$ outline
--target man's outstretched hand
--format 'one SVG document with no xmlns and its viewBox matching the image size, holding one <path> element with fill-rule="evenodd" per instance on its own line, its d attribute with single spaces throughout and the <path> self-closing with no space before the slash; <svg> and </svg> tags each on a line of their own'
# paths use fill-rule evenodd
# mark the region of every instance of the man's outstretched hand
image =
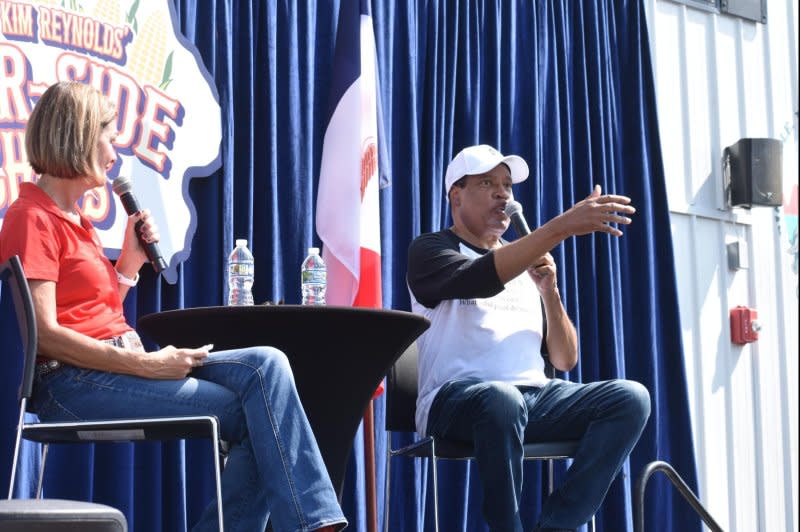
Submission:
<svg viewBox="0 0 800 532">
<path fill-rule="evenodd" d="M 604 232 L 617 237 L 622 236 L 622 231 L 615 225 L 628 225 L 633 221 L 629 216 L 635 213 L 636 209 L 630 205 L 631 200 L 628 196 L 616 195 L 601 195 L 601 186 L 596 184 L 591 194 L 552 221 L 558 223 L 558 230 L 568 236 L 577 236 L 597 232 Z"/>
</svg>

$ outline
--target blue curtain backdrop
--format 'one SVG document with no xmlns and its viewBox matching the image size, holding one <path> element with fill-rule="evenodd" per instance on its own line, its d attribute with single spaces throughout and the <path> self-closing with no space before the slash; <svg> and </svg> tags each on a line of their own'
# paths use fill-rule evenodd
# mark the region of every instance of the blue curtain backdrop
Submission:
<svg viewBox="0 0 800 532">
<path fill-rule="evenodd" d="M 670 461 L 696 491 L 696 478 L 680 334 L 672 250 L 646 25 L 641 1 L 608 0 L 588 3 L 567 0 L 490 2 L 372 0 L 385 135 L 381 140 L 392 185 L 381 192 L 384 307 L 409 310 L 405 279 L 407 244 L 420 233 L 439 229 L 450 223 L 442 187 L 445 165 L 458 149 L 480 141 L 527 158 L 533 174 L 515 191 L 532 225 L 553 217 L 587 195 L 596 182 L 607 191 L 630 195 L 639 212 L 621 240 L 600 235 L 570 239 L 554 250 L 567 309 L 580 331 L 581 363 L 568 377 L 581 382 L 622 376 L 643 382 L 651 392 L 654 412 L 629 464 L 613 485 L 597 518 L 599 531 L 632 530 L 631 487 L 645 463 L 657 459 Z M 222 304 L 224 291 L 222 265 L 236 238 L 248 238 L 256 260 L 255 301 L 299 302 L 299 265 L 308 246 L 318 244 L 313 219 L 339 3 L 314 1 L 242 2 L 231 0 L 175 0 L 175 15 L 181 33 L 197 47 L 218 88 L 223 120 L 222 169 L 207 178 L 193 180 L 189 189 L 200 216 L 190 259 L 182 266 L 175 286 L 157 280 L 147 267 L 125 306 L 129 320 L 154 311 Z M 201 444 L 127 444 L 52 448 L 46 480 L 46 496 L 100 501 L 123 509 L 133 531 L 181 531 L 191 526 L 214 491 L 206 448 Z M 391 531 L 432 530 L 432 501 L 427 465 L 395 458 L 392 480 Z M 0 379 L 0 484 L 7 485 L 16 419 L 15 398 L 20 362 L 9 297 L 0 298 L 0 346 L 4 370 Z M 475 469 L 455 462 L 441 467 L 447 496 L 440 500 L 443 530 L 485 531 L 479 510 L 482 495 Z M 699 522 L 664 480 L 655 478 L 648 489 L 647 530 L 700 530 Z M 357 435 L 342 500 L 353 530 L 366 531 L 361 434 Z M 529 528 L 538 516 L 543 481 L 538 464 L 526 465 L 523 514 Z M 375 404 L 379 513 L 382 517 L 386 437 L 383 431 L 384 400 Z M 36 447 L 27 445 L 17 494 L 30 493 Z M 408 441 L 413 435 L 395 435 L 395 446 Z M 344 391 L 330 388 L 332 398 Z"/>
</svg>

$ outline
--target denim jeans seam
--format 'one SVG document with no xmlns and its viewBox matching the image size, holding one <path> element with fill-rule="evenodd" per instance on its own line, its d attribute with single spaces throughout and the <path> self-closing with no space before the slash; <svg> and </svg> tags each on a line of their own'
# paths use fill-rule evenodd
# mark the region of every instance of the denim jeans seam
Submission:
<svg viewBox="0 0 800 532">
<path fill-rule="evenodd" d="M 267 410 L 268 415 L 283 469 L 291 494 L 291 498 L 294 504 L 297 517 L 302 527 L 306 528 L 306 522 L 305 515 L 300 506 L 298 501 L 297 490 L 287 464 L 287 460 L 282 438 L 277 428 L 277 421 L 274 416 L 272 407 L 267 395 L 264 385 L 265 375 L 261 372 L 261 368 L 246 363 L 240 360 L 234 361 L 228 360 L 226 361 L 215 361 L 209 362 L 209 365 L 226 364 L 237 364 L 245 367 L 253 371 L 257 375 L 262 398 Z"/>
<path fill-rule="evenodd" d="M 117 387 L 106 384 L 103 384 L 90 379 L 84 378 L 84 372 L 71 378 L 74 381 L 82 383 L 86 385 L 105 390 L 113 391 L 118 392 L 123 390 Z"/>
<path fill-rule="evenodd" d="M 578 406 L 580 407 L 570 408 L 570 412 L 579 413 L 589 412 L 593 416 L 597 415 L 598 408 L 594 406 L 584 407 L 586 406 Z M 543 421 L 547 422 L 550 421 L 563 419 L 563 415 L 547 414 L 548 415 L 537 416 L 533 422 Z"/>
<path fill-rule="evenodd" d="M 297 517 L 302 530 L 307 528 L 304 514 L 299 506 L 297 492 L 287 466 L 286 455 L 281 438 L 277 429 L 277 422 L 274 416 L 272 407 L 267 395 L 264 384 L 265 376 L 262 372 L 260 367 L 249 364 L 241 360 L 222 360 L 218 361 L 210 361 L 205 364 L 206 366 L 227 365 L 235 364 L 246 368 L 253 372 L 257 376 L 258 384 L 261 394 L 262 400 L 265 406 L 277 447 L 284 473 L 291 493 L 291 497 L 294 504 Z M 244 396 L 237 393 L 241 401 L 244 401 Z"/>
<path fill-rule="evenodd" d="M 65 406 L 53 396 L 54 395 L 47 390 L 45 392 L 47 397 L 44 403 L 45 406 L 51 405 L 55 406 L 63 412 L 69 414 L 72 418 L 77 421 L 82 419 L 78 416 Z M 41 410 L 47 410 L 47 407 Z"/>
<path fill-rule="evenodd" d="M 91 370 L 83 370 L 77 376 L 66 377 L 72 381 L 87 387 L 108 392 L 129 396 L 135 399 L 136 397 L 152 399 L 152 398 L 163 399 L 163 396 L 159 394 L 143 393 L 136 389 L 111 385 L 100 383 L 91 379 L 83 378 L 86 374 L 91 372 Z M 45 408 L 48 403 L 53 403 L 59 407 L 63 412 L 67 413 L 76 420 L 80 420 L 84 419 L 67 408 L 60 402 L 55 397 L 46 386 L 44 390 L 47 396 L 46 401 L 43 405 Z M 208 409 L 210 411 L 213 409 L 213 405 L 199 400 L 194 396 L 191 401 L 181 399 L 174 397 L 169 398 L 179 404 Z"/>
<path fill-rule="evenodd" d="M 83 371 L 78 375 L 71 377 L 71 380 L 78 382 L 86 386 L 95 388 L 100 390 L 128 395 L 135 397 L 150 398 L 163 398 L 162 394 L 143 393 L 136 389 L 123 386 L 119 386 L 101 383 L 85 376 L 95 370 Z M 198 400 L 196 397 L 192 397 L 190 401 L 173 396 L 169 399 L 179 404 L 189 405 L 210 410 L 214 408 L 212 404 Z M 107 373 L 114 373 L 112 372 L 104 372 Z"/>
<path fill-rule="evenodd" d="M 300 506 L 296 488 L 288 467 L 282 439 L 277 428 L 277 420 L 275 419 L 272 406 L 268 399 L 264 384 L 265 375 L 262 374 L 260 368 L 252 368 L 246 364 L 242 364 L 255 370 L 258 377 L 259 385 L 261 392 L 262 398 L 267 409 L 267 412 L 280 457 L 281 462 L 295 508 L 296 513 L 301 526 L 304 528 L 307 526 L 304 512 Z"/>
</svg>

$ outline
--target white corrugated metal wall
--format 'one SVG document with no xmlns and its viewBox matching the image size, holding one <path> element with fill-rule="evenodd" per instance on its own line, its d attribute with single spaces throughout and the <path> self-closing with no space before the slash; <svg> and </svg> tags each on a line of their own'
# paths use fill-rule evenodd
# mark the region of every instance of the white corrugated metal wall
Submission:
<svg viewBox="0 0 800 532">
<path fill-rule="evenodd" d="M 797 0 L 768 0 L 768 20 L 765 25 L 664 0 L 645 0 L 655 73 L 660 130 L 670 208 L 685 355 L 701 500 L 726 531 L 798 531 L 798 313 L 797 274 L 793 272 L 783 208 L 726 209 L 723 196 L 721 159 L 724 148 L 744 137 L 773 137 L 784 142 L 784 195 L 796 186 L 798 125 Z M 740 304 L 756 308 L 763 326 L 758 341 L 741 347 L 730 342 L 729 309 Z M 749 266 L 738 270 L 729 270 L 725 244 L 734 241 L 744 242 Z"/>
</svg>

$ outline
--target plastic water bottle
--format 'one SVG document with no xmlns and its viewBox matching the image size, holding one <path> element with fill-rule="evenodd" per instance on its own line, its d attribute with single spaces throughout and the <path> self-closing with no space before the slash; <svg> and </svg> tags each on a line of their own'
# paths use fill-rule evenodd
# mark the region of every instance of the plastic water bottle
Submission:
<svg viewBox="0 0 800 532">
<path fill-rule="evenodd" d="M 228 301 L 228 305 L 234 306 L 253 305 L 254 303 L 252 292 L 252 287 L 254 280 L 254 258 L 251 252 L 248 248 L 246 239 L 237 239 L 235 247 L 229 256 L 228 263 L 228 284 L 229 290 Z"/>
<path fill-rule="evenodd" d="M 302 305 L 325 305 L 325 299 L 327 276 L 326 267 L 322 258 L 319 253 L 319 249 L 315 247 L 308 248 L 308 255 L 304 260 L 301 267 L 301 281 Z"/>
</svg>

